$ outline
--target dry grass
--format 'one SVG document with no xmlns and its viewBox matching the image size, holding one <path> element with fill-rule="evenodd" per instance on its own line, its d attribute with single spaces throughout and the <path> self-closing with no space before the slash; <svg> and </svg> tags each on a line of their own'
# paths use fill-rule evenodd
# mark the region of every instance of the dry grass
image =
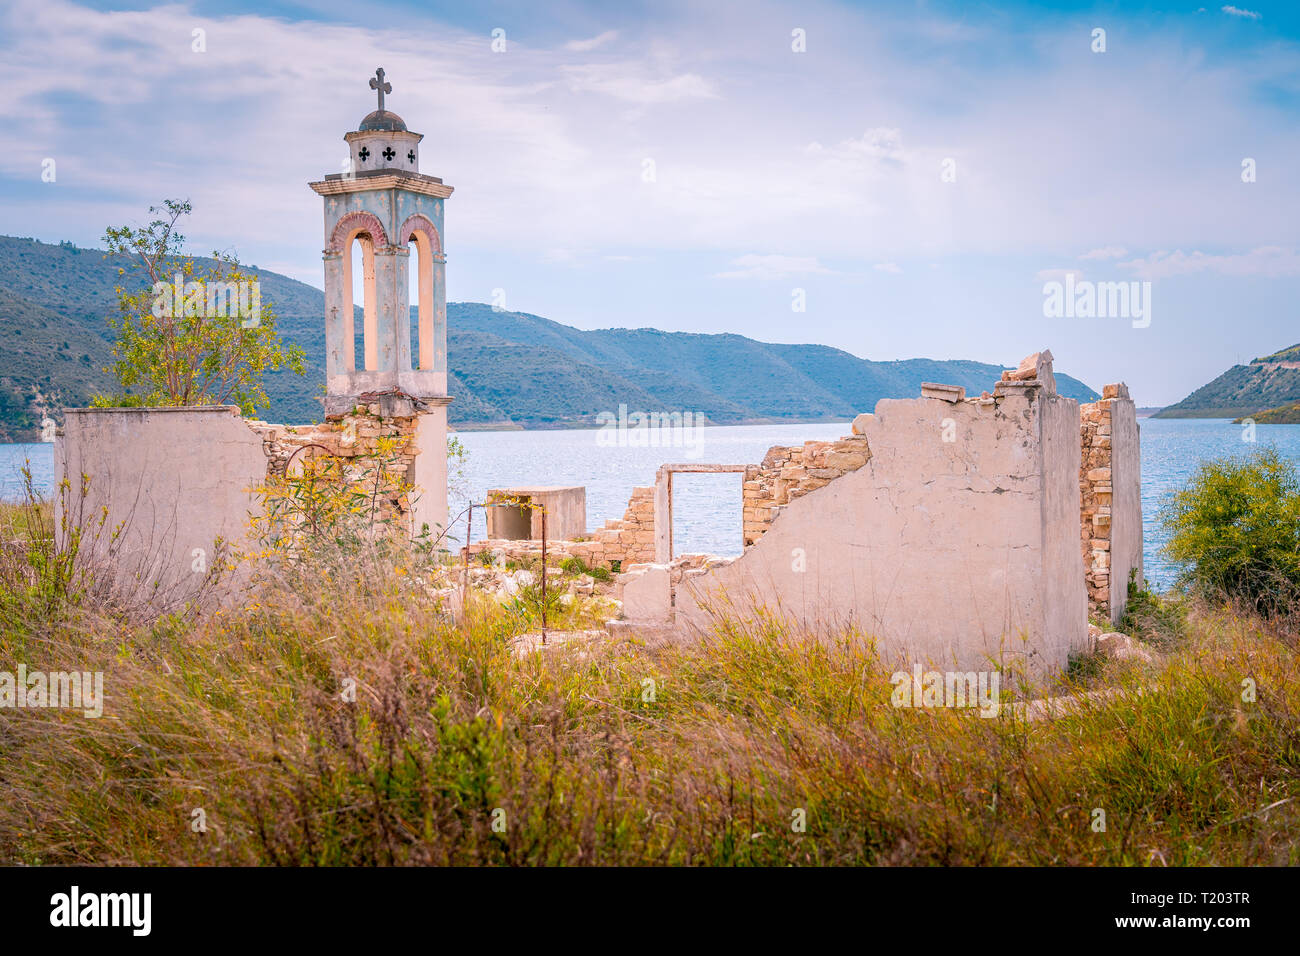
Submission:
<svg viewBox="0 0 1300 956">
<path fill-rule="evenodd" d="M 507 643 L 525 624 L 504 608 L 479 609 L 465 627 L 448 624 L 414 575 L 390 555 L 369 554 L 262 578 L 248 607 L 133 624 L 82 603 L 41 619 L 20 619 L 9 594 L 10 622 L 0 637 L 0 668 L 103 670 L 107 704 L 101 720 L 59 710 L 0 710 L 0 862 L 143 864 L 1294 864 L 1300 861 L 1300 700 L 1294 633 L 1246 615 L 1199 606 L 1159 667 L 1106 663 L 1099 681 L 1134 691 L 1087 705 L 1066 718 L 1026 724 L 1008 706 L 993 720 L 966 711 L 894 709 L 888 680 L 865 641 L 809 643 L 766 621 L 729 622 L 699 646 L 653 651 L 624 641 L 582 656 L 559 650 L 518 658 Z M 1247 677 L 1258 687 L 1255 703 L 1241 699 Z M 1095 808 L 1106 811 L 1106 831 L 1093 830 Z M 349 680 L 357 682 L 355 703 L 342 699 Z M 207 832 L 194 832 L 197 809 L 205 815 Z"/>
</svg>

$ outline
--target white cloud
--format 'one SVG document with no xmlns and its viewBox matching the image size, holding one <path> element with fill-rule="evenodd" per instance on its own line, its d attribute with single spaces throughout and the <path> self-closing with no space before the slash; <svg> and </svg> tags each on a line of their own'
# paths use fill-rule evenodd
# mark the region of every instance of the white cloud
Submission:
<svg viewBox="0 0 1300 956">
<path fill-rule="evenodd" d="M 1128 254 L 1127 249 L 1121 246 L 1113 245 L 1091 250 L 1078 257 L 1083 260 L 1103 260 L 1120 258 Z"/>
<path fill-rule="evenodd" d="M 741 18 L 687 5 L 650 24 L 544 48 L 517 43 L 508 55 L 489 55 L 485 38 L 412 13 L 392 28 L 242 15 L 204 19 L 208 53 L 190 52 L 194 14 L 179 4 L 107 13 L 62 0 L 12 0 L 0 12 L 0 127 L 12 131 L 0 153 L 7 231 L 83 236 L 86 225 L 124 222 L 164 196 L 191 196 L 197 207 L 190 235 L 198 244 L 266 245 L 260 258 L 302 261 L 295 275 L 319 283 L 320 206 L 303 183 L 339 169 L 347 149 L 341 138 L 373 105 L 368 69 L 382 63 L 395 87 L 388 104 L 423 134 L 422 167 L 457 188 L 448 205 L 449 243 L 512 252 L 533 263 L 551 249 L 703 252 L 726 259 L 753 247 L 797 249 L 815 261 L 895 262 L 1079 247 L 1100 259 L 1116 235 L 1135 249 L 1177 248 L 1208 237 L 1226 250 L 1292 242 L 1300 211 L 1300 179 L 1276 178 L 1266 203 L 1243 203 L 1243 188 L 1202 134 L 1211 127 L 1218 142 L 1250 141 L 1261 155 L 1300 155 L 1300 124 L 1282 122 L 1250 90 L 1287 86 L 1295 68 L 1293 46 L 1250 51 L 1249 66 L 1188 69 L 1200 43 L 1172 30 L 1153 35 L 1140 59 L 1118 60 L 1102 72 L 1068 55 L 1058 30 L 1024 22 L 1013 39 L 1039 54 L 987 67 L 984 31 L 939 18 L 875 20 L 813 4 L 807 26 L 826 40 L 814 59 L 763 54 L 776 10 Z M 1060 115 L 1061 104 L 1104 120 L 1063 136 L 1044 136 L 1041 117 Z M 59 182 L 42 192 L 25 189 L 47 155 L 58 159 Z M 571 44 L 598 41 L 602 63 L 574 65 Z M 940 162 L 956 157 L 958 181 L 941 182 Z M 656 183 L 640 179 L 646 156 L 656 160 Z M 1127 154 L 1125 176 L 1115 176 L 1113 156 Z M 852 106 L 824 92 L 852 89 Z M 936 56 L 919 63 L 917 45 Z"/>
<path fill-rule="evenodd" d="M 833 272 L 819 263 L 816 257 L 797 257 L 781 255 L 766 255 L 748 254 L 732 260 L 731 264 L 740 268 L 730 271 L 715 273 L 714 278 L 738 279 L 742 278 L 777 279 L 814 274 L 829 274 Z"/>
<path fill-rule="evenodd" d="M 1227 15 L 1257 20 L 1262 18 L 1261 14 L 1257 12 L 1245 9 L 1238 8 L 1231 5 L 1226 5 L 1221 7 L 1221 11 Z"/>
<path fill-rule="evenodd" d="M 1230 276 L 1278 277 L 1300 275 L 1300 254 L 1293 248 L 1277 246 L 1260 246 L 1246 253 L 1221 255 L 1198 252 L 1185 253 L 1181 250 L 1156 252 L 1146 257 L 1118 263 L 1119 267 L 1129 270 L 1145 279 L 1154 279 L 1208 273 Z"/>
<path fill-rule="evenodd" d="M 1056 269 L 1048 269 L 1037 271 L 1035 278 L 1040 282 L 1047 282 L 1052 281 L 1063 282 L 1067 276 L 1072 276 L 1074 282 L 1078 282 L 1084 278 L 1084 272 L 1077 268 L 1068 268 L 1062 269 L 1058 268 Z"/>
<path fill-rule="evenodd" d="M 712 84 L 698 74 L 688 73 L 664 77 L 655 77 L 619 62 L 618 64 L 593 64 L 561 67 L 571 92 L 579 93 L 586 92 L 602 94 L 630 103 L 645 105 L 670 103 L 688 99 L 713 98 L 718 96 Z"/>
<path fill-rule="evenodd" d="M 879 160 L 902 161 L 905 157 L 901 142 L 901 133 L 899 129 L 881 127 L 866 130 L 862 136 L 844 141 L 834 152 L 842 158 L 861 158 L 867 160 Z"/>
<path fill-rule="evenodd" d="M 890 262 L 881 262 L 873 265 L 873 269 L 883 272 L 894 274 L 900 274 L 904 271 L 896 263 Z"/>
<path fill-rule="evenodd" d="M 570 41 L 564 45 L 564 49 L 575 52 L 588 52 L 606 44 L 618 37 L 618 31 L 611 29 L 588 39 Z"/>
</svg>

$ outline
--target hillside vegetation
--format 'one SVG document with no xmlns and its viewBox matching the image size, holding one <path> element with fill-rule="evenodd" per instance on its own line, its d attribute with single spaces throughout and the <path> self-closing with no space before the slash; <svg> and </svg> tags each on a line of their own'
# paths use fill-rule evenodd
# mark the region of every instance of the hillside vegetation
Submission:
<svg viewBox="0 0 1300 956">
<path fill-rule="evenodd" d="M 106 258 L 103 250 L 42 243 L 27 239 L 0 236 L 0 441 L 37 441 L 40 418 L 46 413 L 60 421 L 62 408 L 88 405 L 94 395 L 114 392 L 118 389 L 112 372 L 112 335 L 107 319 L 116 309 L 117 261 Z M 268 375 L 267 388 L 274 409 L 285 411 L 292 421 L 310 422 L 319 418 L 321 406 L 313 397 L 323 389 L 323 296 L 320 291 L 280 275 L 252 267 L 266 298 L 274 302 L 282 337 L 308 347 L 309 373 L 301 377 L 284 371 Z M 211 266 L 212 260 L 200 256 L 198 262 Z"/>
<path fill-rule="evenodd" d="M 1258 424 L 1300 424 L 1300 402 L 1290 404 L 1258 413 L 1254 418 Z"/>
<path fill-rule="evenodd" d="M 971 393 L 994 387 L 1003 367 L 974 361 L 916 359 L 875 363 L 827 346 L 764 343 L 736 334 L 697 334 L 644 329 L 581 330 L 530 314 L 498 311 L 481 303 L 448 303 L 449 418 L 453 427 L 554 427 L 595 425 L 595 414 L 626 404 L 632 411 L 693 411 L 718 424 L 770 421 L 846 420 L 887 397 L 916 397 L 923 380 L 962 385 Z M 0 236 L 0 441 L 35 440 L 41 414 L 88 403 L 93 394 L 113 390 L 107 317 L 115 308 L 116 265 L 99 251 Z M 265 299 L 273 303 L 281 337 L 306 351 L 306 374 L 271 373 L 264 382 L 271 406 L 258 413 L 269 420 L 300 424 L 319 420 L 324 381 L 324 297 L 320 289 L 252 266 Z M 1057 373 L 1061 393 L 1088 402 L 1097 394 L 1070 376 Z"/>
<path fill-rule="evenodd" d="M 1281 362 L 1300 362 L 1300 343 L 1267 356 L 1254 359 L 1252 363 L 1265 364 Z"/>
<path fill-rule="evenodd" d="M 1198 389 L 1181 401 L 1162 410 L 1153 417 L 1160 418 L 1236 418 L 1248 416 L 1264 422 L 1259 413 L 1300 402 L 1300 343 L 1270 355 L 1254 359 L 1250 364 L 1234 366 L 1212 381 Z"/>
</svg>

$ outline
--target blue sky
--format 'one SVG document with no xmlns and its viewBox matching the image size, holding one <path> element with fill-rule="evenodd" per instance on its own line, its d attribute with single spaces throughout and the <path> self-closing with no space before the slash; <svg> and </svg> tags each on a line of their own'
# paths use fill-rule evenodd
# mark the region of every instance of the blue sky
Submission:
<svg viewBox="0 0 1300 956">
<path fill-rule="evenodd" d="M 340 168 L 344 136 L 374 104 L 366 79 L 382 64 L 394 88 L 387 104 L 422 134 L 421 168 L 457 187 L 446 212 L 449 299 L 487 301 L 502 288 L 507 306 L 581 327 L 640 326 L 830 344 L 868 358 L 971 358 L 1007 364 L 1047 346 L 1059 367 L 1093 384 L 1125 379 L 1141 404 L 1172 403 L 1234 363 L 1300 342 L 1300 17 L 1294 4 L 1207 5 L 748 3 L 74 3 L 67 0 L 8 0 L 0 10 L 0 232 L 95 246 L 107 225 L 143 220 L 150 202 L 188 196 L 196 207 L 188 233 L 194 250 L 234 249 L 245 261 L 321 285 L 321 202 L 305 183 Z M 1140 329 L 1124 318 L 1045 318 L 1043 284 L 1069 271 L 1080 281 L 1151 281 L 1151 325 Z M 1242 160 L 1255 160 L 1256 182 L 1242 182 Z M 505 30 L 506 52 L 492 51 L 492 30 Z M 795 288 L 805 290 L 806 312 L 791 311 Z M 1092 51 L 1094 29 L 1105 29 L 1106 52 Z M 53 158 L 56 181 L 42 182 L 42 161 Z M 205 30 L 205 51 L 193 51 L 193 30 Z M 793 30 L 806 36 L 805 52 L 792 50 Z"/>
</svg>

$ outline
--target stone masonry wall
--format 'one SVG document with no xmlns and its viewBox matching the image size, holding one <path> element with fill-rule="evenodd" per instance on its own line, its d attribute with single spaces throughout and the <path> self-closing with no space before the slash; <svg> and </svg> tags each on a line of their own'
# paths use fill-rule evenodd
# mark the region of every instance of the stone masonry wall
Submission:
<svg viewBox="0 0 1300 956">
<path fill-rule="evenodd" d="M 809 441 L 800 446 L 775 446 L 769 449 L 761 464 L 749 466 L 744 473 L 743 496 L 743 526 L 744 546 L 749 547 L 756 543 L 769 528 L 773 519 L 783 506 L 847 473 L 862 467 L 871 458 L 866 436 L 854 434 L 837 441 Z"/>
<path fill-rule="evenodd" d="M 315 425 L 291 426 L 255 421 L 246 422 L 250 429 L 261 438 L 267 461 L 267 481 L 284 478 L 292 460 L 295 473 L 303 460 L 320 456 L 334 457 L 343 460 L 343 476 L 356 490 L 375 494 L 377 520 L 381 522 L 410 522 L 411 504 L 409 489 L 413 483 L 415 460 L 420 451 L 415 441 L 419 417 L 383 417 L 378 404 L 360 407 L 338 419 Z"/>
<path fill-rule="evenodd" d="M 1116 620 L 1122 611 L 1127 592 L 1127 580 L 1122 580 L 1132 568 L 1141 573 L 1141 544 L 1140 491 L 1133 491 L 1117 512 L 1116 491 L 1117 469 L 1115 440 L 1120 429 L 1119 413 L 1125 414 L 1131 433 L 1127 440 L 1135 446 L 1123 450 L 1135 463 L 1138 454 L 1132 404 L 1126 384 L 1117 383 L 1104 385 L 1102 400 L 1080 406 L 1081 467 L 1080 472 L 1081 513 L 1080 544 L 1091 615 Z M 1136 527 L 1137 543 L 1116 541 L 1119 519 L 1126 519 Z M 1137 474 L 1127 475 L 1130 485 L 1138 481 Z M 1135 528 L 1128 528 L 1131 538 Z M 1117 555 L 1117 548 L 1125 552 Z"/>
<path fill-rule="evenodd" d="M 608 564 L 612 561 L 620 561 L 620 566 L 654 560 L 655 540 L 654 486 L 635 487 L 622 520 L 608 520 L 604 527 L 593 532 L 593 554 L 598 554 L 603 563 Z"/>
<path fill-rule="evenodd" d="M 1110 608 L 1110 573 L 1113 487 L 1112 482 L 1112 407 L 1118 396 L 1118 385 L 1106 385 L 1100 402 L 1080 405 L 1081 457 L 1080 483 L 1081 499 L 1081 549 L 1084 566 L 1090 614 L 1108 617 Z"/>
</svg>

